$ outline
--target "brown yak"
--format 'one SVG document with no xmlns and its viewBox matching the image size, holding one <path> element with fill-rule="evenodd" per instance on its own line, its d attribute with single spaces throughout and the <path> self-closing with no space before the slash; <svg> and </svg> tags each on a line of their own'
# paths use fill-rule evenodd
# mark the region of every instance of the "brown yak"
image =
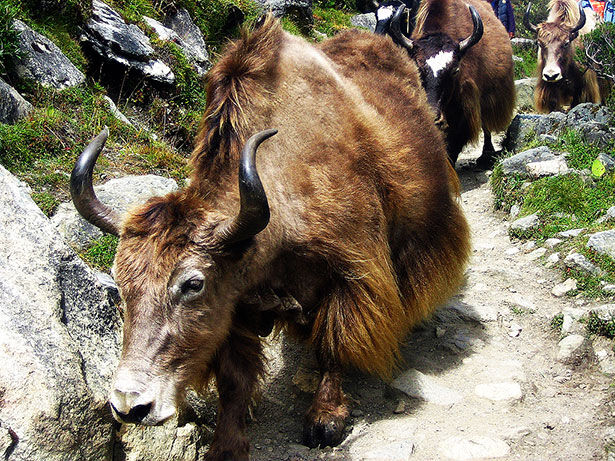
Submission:
<svg viewBox="0 0 615 461">
<path fill-rule="evenodd" d="M 529 16 L 531 1 L 528 5 L 524 18 L 525 26 L 536 33 L 539 47 L 538 53 L 537 70 L 539 78 L 534 94 L 536 111 L 543 113 L 560 110 L 565 106 L 573 107 L 579 103 L 588 102 L 598 103 L 604 102 L 609 92 L 608 82 L 600 80 L 592 69 L 583 70 L 573 60 L 577 49 L 583 46 L 580 37 L 594 29 L 596 25 L 596 16 L 593 10 L 585 10 L 579 6 L 575 0 L 550 0 L 548 20 L 536 26 L 530 23 Z"/>
<path fill-rule="evenodd" d="M 335 445 L 341 441 L 348 408 L 341 386 L 341 368 L 351 366 L 388 378 L 399 356 L 399 346 L 409 329 L 455 292 L 461 282 L 469 250 L 469 230 L 457 200 L 458 180 L 447 160 L 445 146 L 432 118 L 414 63 L 390 39 L 365 32 L 349 32 L 332 40 L 355 43 L 362 70 L 350 81 L 345 70 L 316 47 L 283 31 L 278 21 L 268 17 L 229 46 L 209 74 L 207 107 L 191 162 L 193 170 L 188 188 L 150 200 L 121 219 L 93 195 L 91 173 L 106 136 L 105 131 L 82 153 L 71 178 L 73 201 L 84 218 L 119 237 L 114 272 L 125 306 L 123 351 L 110 397 L 113 414 L 119 421 L 158 425 L 174 413 L 188 386 L 201 389 L 213 374 L 220 394 L 216 430 L 207 456 L 209 460 L 245 460 L 250 457 L 244 419 L 256 384 L 263 371 L 262 336 L 270 333 L 273 321 L 314 348 L 323 377 L 304 421 L 304 439 L 309 446 Z M 255 302 L 261 292 L 296 298 L 300 311 L 292 313 L 280 305 Z"/>
<path fill-rule="evenodd" d="M 503 25 L 494 15 L 490 5 L 483 0 L 431 0 L 411 1 L 389 0 L 380 4 L 376 13 L 378 22 L 376 30 L 391 35 L 396 43 L 406 48 L 410 56 L 417 64 L 430 105 L 434 110 L 436 123 L 444 130 L 449 156 L 453 165 L 465 144 L 477 141 L 482 128 L 485 140 L 482 154 L 477 161 L 478 167 L 492 167 L 496 153 L 491 140 L 491 132 L 503 131 L 510 124 L 515 106 L 515 96 L 512 51 L 508 35 Z M 409 17 L 417 21 L 409 39 L 401 33 L 399 22 L 404 11 L 408 12 L 405 4 L 410 4 Z"/>
</svg>

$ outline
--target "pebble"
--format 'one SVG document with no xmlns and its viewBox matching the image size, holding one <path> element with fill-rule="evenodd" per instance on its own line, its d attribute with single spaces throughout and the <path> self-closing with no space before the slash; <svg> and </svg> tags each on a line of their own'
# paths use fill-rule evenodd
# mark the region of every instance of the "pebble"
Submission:
<svg viewBox="0 0 615 461">
<path fill-rule="evenodd" d="M 512 323 L 509 328 L 509 330 L 508 335 L 511 337 L 518 337 L 520 334 L 522 330 L 522 326 L 516 323 Z"/>
<path fill-rule="evenodd" d="M 545 266 L 550 267 L 551 267 L 558 263 L 560 260 L 560 256 L 557 252 L 552 254 L 547 258 Z"/>
<path fill-rule="evenodd" d="M 577 334 L 573 334 L 566 337 L 561 340 L 558 344 L 559 349 L 557 355 L 557 360 L 561 362 L 567 362 L 573 359 L 580 353 L 585 342 L 585 337 L 581 335 Z"/>
<path fill-rule="evenodd" d="M 532 250 L 536 247 L 536 243 L 533 241 L 529 241 L 525 243 L 522 246 L 523 251 L 528 252 Z"/>
<path fill-rule="evenodd" d="M 552 290 L 553 296 L 557 297 L 561 297 L 570 292 L 577 289 L 577 282 L 575 279 L 569 278 L 562 283 L 555 286 Z"/>
<path fill-rule="evenodd" d="M 358 409 L 353 409 L 351 412 L 351 416 L 354 417 L 360 417 L 364 415 L 364 412 L 362 410 Z"/>
<path fill-rule="evenodd" d="M 475 387 L 475 394 L 480 397 L 493 401 L 514 400 L 520 400 L 523 395 L 520 385 L 518 383 L 510 382 L 506 382 L 504 383 L 500 383 L 480 384 Z"/>
<path fill-rule="evenodd" d="M 440 446 L 440 452 L 445 456 L 451 459 L 460 461 L 490 458 L 496 458 L 503 457 L 509 454 L 510 448 L 505 442 L 499 439 L 482 436 L 475 436 L 468 438 L 459 436 L 455 436 L 445 440 Z"/>
<path fill-rule="evenodd" d="M 563 240 L 556 238 L 550 238 L 546 240 L 545 239 L 544 245 L 548 248 L 552 249 L 554 248 L 562 242 Z"/>
<path fill-rule="evenodd" d="M 568 255 L 564 260 L 564 264 L 568 267 L 581 271 L 590 273 L 596 275 L 600 274 L 601 270 L 596 266 L 589 261 L 586 257 L 579 253 L 573 252 Z"/>
<path fill-rule="evenodd" d="M 577 228 L 579 229 L 574 229 L 566 231 L 560 232 L 557 234 L 555 234 L 559 237 L 566 238 L 576 237 L 582 233 L 586 229 L 584 228 Z"/>
<path fill-rule="evenodd" d="M 537 260 L 546 254 L 547 250 L 546 248 L 539 248 L 535 250 L 528 254 L 528 259 L 531 261 Z"/>
<path fill-rule="evenodd" d="M 401 414 L 404 413 L 405 409 L 405 403 L 403 400 L 399 400 L 396 407 L 393 412 L 393 413 L 397 414 Z"/>
<path fill-rule="evenodd" d="M 518 254 L 520 252 L 519 248 L 515 247 L 511 247 L 505 251 L 505 254 L 511 256 Z"/>
<path fill-rule="evenodd" d="M 413 369 L 409 369 L 393 381 L 390 385 L 411 397 L 439 405 L 448 406 L 460 402 L 463 398 L 461 394 L 438 383 L 437 380 L 430 376 Z"/>
</svg>

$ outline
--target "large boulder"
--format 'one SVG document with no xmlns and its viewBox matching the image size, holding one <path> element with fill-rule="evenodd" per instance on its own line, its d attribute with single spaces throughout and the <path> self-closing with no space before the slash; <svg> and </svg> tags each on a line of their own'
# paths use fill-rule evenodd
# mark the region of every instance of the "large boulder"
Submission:
<svg viewBox="0 0 615 461">
<path fill-rule="evenodd" d="M 154 175 L 146 175 L 142 176 L 128 176 L 112 180 L 94 188 L 99 199 L 122 215 L 132 206 L 141 204 L 151 197 L 164 195 L 177 189 L 177 184 L 174 180 Z M 70 245 L 78 251 L 83 251 L 89 247 L 93 241 L 103 236 L 102 231 L 83 219 L 78 213 L 71 201 L 60 204 L 55 215 L 51 218 L 51 222 Z"/>
<path fill-rule="evenodd" d="M 313 23 L 312 0 L 255 0 L 261 6 L 264 11 L 270 12 L 277 17 L 286 17 L 296 22 L 301 27 L 305 28 L 310 27 Z"/>
<path fill-rule="evenodd" d="M 14 88 L 7 84 L 4 80 L 0 79 L 0 123 L 13 124 L 17 122 L 28 115 L 32 109 L 32 105 L 23 98 Z"/>
<path fill-rule="evenodd" d="M 197 70 L 200 74 L 204 74 L 211 66 L 210 60 L 203 34 L 196 24 L 192 20 L 188 11 L 183 8 L 178 8 L 165 18 L 164 25 L 175 32 L 181 41 L 180 43 L 188 59 L 193 62 Z"/>
<path fill-rule="evenodd" d="M 591 235 L 588 240 L 587 245 L 588 248 L 592 249 L 600 254 L 606 255 L 615 260 L 615 230 L 606 230 L 608 231 L 599 232 Z"/>
<path fill-rule="evenodd" d="M 538 114 L 518 114 L 513 119 L 508 129 L 502 145 L 505 149 L 512 152 L 524 147 L 536 134 L 536 128 L 538 124 L 545 116 Z"/>
<path fill-rule="evenodd" d="M 358 28 L 364 28 L 374 33 L 377 22 L 376 17 L 374 13 L 366 13 L 360 14 L 351 17 L 351 24 Z"/>
<path fill-rule="evenodd" d="M 121 337 L 118 311 L 105 289 L 90 270 L 64 242 L 49 221 L 30 198 L 28 188 L 0 166 L 0 227 L 11 231 L 0 233 L 0 361 L 0 426 L 11 436 L 10 459 L 58 461 L 84 459 L 111 460 L 113 453 L 113 429 L 106 403 L 109 385 L 119 356 Z"/>
<path fill-rule="evenodd" d="M 85 27 L 81 39 L 83 45 L 102 59 L 122 66 L 128 69 L 136 71 L 148 79 L 165 84 L 174 84 L 175 76 L 169 67 L 161 61 L 153 58 L 154 51 L 147 36 L 135 24 L 127 24 L 119 14 L 106 4 L 98 0 L 94 0 L 92 14 Z"/>
<path fill-rule="evenodd" d="M 42 35 L 34 31 L 21 21 L 16 20 L 13 26 L 19 33 L 19 48 L 21 52 L 21 57 L 13 59 L 10 67 L 19 79 L 37 82 L 44 86 L 59 89 L 76 86 L 84 82 L 85 78 L 84 74 L 78 70 L 53 42 Z"/>
</svg>

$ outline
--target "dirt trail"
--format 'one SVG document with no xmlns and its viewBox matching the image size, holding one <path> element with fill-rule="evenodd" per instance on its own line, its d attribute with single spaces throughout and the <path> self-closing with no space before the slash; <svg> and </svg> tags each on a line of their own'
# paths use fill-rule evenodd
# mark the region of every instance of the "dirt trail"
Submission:
<svg viewBox="0 0 615 461">
<path fill-rule="evenodd" d="M 550 328 L 550 319 L 564 307 L 574 305 L 575 300 L 553 297 L 549 290 L 561 280 L 559 274 L 548 270 L 521 250 L 521 244 L 509 242 L 505 221 L 492 210 L 492 199 L 486 175 L 462 170 L 463 206 L 471 226 L 474 250 L 465 285 L 459 294 L 427 323 L 408 338 L 403 354 L 406 361 L 401 372 L 411 371 L 407 382 L 423 398 L 412 398 L 380 381 L 357 373 L 348 375 L 344 387 L 353 401 L 348 434 L 341 446 L 334 449 L 310 450 L 300 445 L 302 418 L 312 396 L 299 390 L 291 381 L 305 352 L 298 345 L 284 343 L 275 347 L 283 349 L 270 381 L 266 386 L 249 428 L 253 460 L 310 460 L 314 459 L 379 460 L 497 459 L 510 460 L 582 460 L 605 459 L 603 436 L 605 428 L 615 423 L 609 382 L 587 358 L 582 364 L 566 365 L 556 361 L 558 333 Z"/>
</svg>

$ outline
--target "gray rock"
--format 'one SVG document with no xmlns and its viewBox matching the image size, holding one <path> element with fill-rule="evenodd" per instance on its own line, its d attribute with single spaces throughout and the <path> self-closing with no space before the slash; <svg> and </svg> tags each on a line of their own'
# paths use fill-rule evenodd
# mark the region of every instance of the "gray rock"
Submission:
<svg viewBox="0 0 615 461">
<path fill-rule="evenodd" d="M 510 218 L 514 220 L 519 214 L 520 212 L 520 206 L 517 204 L 515 204 L 511 206 L 510 212 L 509 214 Z"/>
<path fill-rule="evenodd" d="M 566 118 L 566 114 L 556 111 L 543 116 L 538 122 L 535 130 L 537 135 L 552 135 L 557 136 L 565 125 Z"/>
<path fill-rule="evenodd" d="M 504 159 L 501 164 L 503 173 L 506 174 L 516 174 L 527 175 L 528 173 L 527 164 L 532 163 L 556 159 L 556 155 L 551 150 L 551 149 L 545 146 L 542 146 L 524 151 Z"/>
<path fill-rule="evenodd" d="M 523 58 L 522 58 L 518 56 L 514 55 L 512 56 L 513 62 L 523 62 Z"/>
<path fill-rule="evenodd" d="M 533 39 L 522 38 L 518 38 L 516 37 L 512 39 L 511 40 L 511 45 L 518 48 L 523 49 L 532 49 L 537 48 L 537 41 Z"/>
<path fill-rule="evenodd" d="M 554 253 L 548 257 L 546 261 L 546 266 L 548 267 L 552 267 L 560 261 L 560 258 L 559 253 Z"/>
<path fill-rule="evenodd" d="M 577 280 L 570 278 L 555 286 L 552 290 L 552 294 L 556 297 L 561 297 L 572 291 L 577 290 Z"/>
<path fill-rule="evenodd" d="M 597 222 L 600 223 L 607 222 L 605 221 L 615 220 L 615 206 L 613 206 L 608 209 L 605 215 L 598 219 Z"/>
<path fill-rule="evenodd" d="M 606 284 L 602 286 L 602 291 L 608 294 L 615 294 L 615 284 Z"/>
<path fill-rule="evenodd" d="M 165 18 L 164 25 L 175 32 L 181 41 L 180 43 L 187 57 L 195 66 L 199 75 L 203 75 L 211 66 L 210 58 L 207 49 L 204 37 L 201 31 L 192 20 L 188 11 L 183 8 L 179 8 Z"/>
<path fill-rule="evenodd" d="M 615 159 L 611 156 L 605 153 L 601 152 L 599 154 L 597 158 L 602 164 L 605 168 L 606 172 L 609 172 L 615 169 Z M 613 213 L 615 214 L 615 210 Z"/>
<path fill-rule="evenodd" d="M 507 151 L 516 151 L 526 145 L 536 133 L 537 124 L 546 116 L 537 114 L 518 114 L 513 119 L 508 129 L 502 145 Z"/>
<path fill-rule="evenodd" d="M 414 446 L 413 435 L 416 429 L 413 423 L 400 418 L 372 421 L 368 425 L 356 424 L 347 440 L 352 442 L 348 445 L 348 455 L 341 458 L 335 457 L 325 457 L 329 459 L 348 459 L 366 461 L 411 461 L 413 457 Z M 284 459 L 315 459 L 315 454 L 311 452 L 312 456 L 283 458 Z"/>
<path fill-rule="evenodd" d="M 610 377 L 615 376 L 615 354 L 612 348 L 612 341 L 609 340 L 603 337 L 596 337 L 593 339 L 592 346 L 593 352 L 598 362 L 598 364 L 602 373 Z"/>
<path fill-rule="evenodd" d="M 568 363 L 574 361 L 584 354 L 584 347 L 586 340 L 584 336 L 579 334 L 573 334 L 562 339 L 558 344 L 557 360 L 561 362 Z"/>
<path fill-rule="evenodd" d="M 591 235 L 588 240 L 587 247 L 594 250 L 600 254 L 606 255 L 614 259 L 615 259 L 615 230 L 609 230 L 607 231 L 599 232 Z"/>
<path fill-rule="evenodd" d="M 526 164 L 526 169 L 529 176 L 533 178 L 538 178 L 550 176 L 554 176 L 567 174 L 570 170 L 563 156 L 558 156 L 553 159 L 534 162 L 530 162 Z"/>
<path fill-rule="evenodd" d="M 603 124 L 608 124 L 613 118 L 613 116 L 608 109 L 608 108 L 599 104 L 589 103 L 581 103 L 572 108 L 567 114 L 565 123 L 567 127 L 575 129 L 580 125 L 587 122 L 595 122 Z"/>
<path fill-rule="evenodd" d="M 352 17 L 350 21 L 352 25 L 359 28 L 363 28 L 374 32 L 377 23 L 376 18 L 374 13 L 366 13 L 364 14 L 359 14 Z"/>
<path fill-rule="evenodd" d="M 28 102 L 12 87 L 0 78 L 0 123 L 9 124 L 13 124 L 25 117 L 32 111 L 32 105 Z"/>
<path fill-rule="evenodd" d="M 556 234 L 559 237 L 567 239 L 568 238 L 573 238 L 578 236 L 585 231 L 585 228 L 579 228 L 575 229 L 572 229 L 567 231 L 563 231 Z"/>
<path fill-rule="evenodd" d="M 255 0 L 262 7 L 264 11 L 270 11 L 275 17 L 287 17 L 293 20 L 301 27 L 310 27 L 313 23 L 312 0 Z"/>
<path fill-rule="evenodd" d="M 99 0 L 93 0 L 93 12 L 84 29 L 81 40 L 84 45 L 104 60 L 119 64 L 128 69 L 134 69 L 145 77 L 154 81 L 166 84 L 171 84 L 175 83 L 175 77 L 170 68 L 164 62 L 152 58 L 154 51 L 147 36 L 134 24 L 127 24 L 117 12 L 107 5 Z"/>
<path fill-rule="evenodd" d="M 538 259 L 542 257 L 546 254 L 547 250 L 546 248 L 539 248 L 535 250 L 534 250 L 527 255 L 527 258 L 531 261 L 537 260 Z"/>
<path fill-rule="evenodd" d="M 520 385 L 514 382 L 505 382 L 501 383 L 496 383 L 480 384 L 475 387 L 475 394 L 480 397 L 493 401 L 516 400 L 520 400 L 523 395 Z"/>
<path fill-rule="evenodd" d="M 563 240 L 556 238 L 550 238 L 544 241 L 545 248 L 546 247 L 552 249 L 559 245 Z"/>
<path fill-rule="evenodd" d="M 205 427 L 191 423 L 178 426 L 177 418 L 158 427 L 139 427 L 132 425 L 122 425 L 117 434 L 122 451 L 123 459 L 127 461 L 139 461 L 143 460 L 160 461 L 195 461 L 199 460 L 206 444 L 211 435 Z"/>
<path fill-rule="evenodd" d="M 602 271 L 596 266 L 589 261 L 586 257 L 579 253 L 574 252 L 570 254 L 564 259 L 564 263 L 566 267 L 585 272 L 595 275 L 599 275 Z"/>
<path fill-rule="evenodd" d="M 533 110 L 534 104 L 534 90 L 536 85 L 537 79 L 535 78 L 524 78 L 526 79 L 515 80 L 515 87 L 517 96 L 516 105 L 517 111 L 529 111 Z"/>
<path fill-rule="evenodd" d="M 608 147 L 613 139 L 612 132 L 607 124 L 594 121 L 589 121 L 575 126 L 576 130 L 586 142 L 600 148 Z"/>
<path fill-rule="evenodd" d="M 414 369 L 409 369 L 399 376 L 391 383 L 392 387 L 396 388 L 411 397 L 439 405 L 448 406 L 461 401 L 463 397 L 459 392 L 448 388 L 438 383 L 436 379 L 430 376 L 424 374 Z"/>
<path fill-rule="evenodd" d="M 591 309 L 591 313 L 595 315 L 601 320 L 606 322 L 610 322 L 615 321 L 615 304 L 606 304 Z"/>
<path fill-rule="evenodd" d="M 450 459 L 459 461 L 492 458 L 500 458 L 508 455 L 510 451 L 510 447 L 502 440 L 483 436 L 478 436 L 466 437 L 457 436 L 446 439 L 441 443 L 439 448 L 441 453 L 446 457 Z"/>
<path fill-rule="evenodd" d="M 0 166 L 0 227 L 12 231 L 0 233 L 0 328 L 0 387 L 2 394 L 0 421 L 12 430 L 18 440 L 9 459 L 18 461 L 33 460 L 64 461 L 70 459 L 112 459 L 113 431 L 106 405 L 107 392 L 120 352 L 120 321 L 116 306 L 109 302 L 106 292 L 89 269 L 67 246 L 29 196 L 27 188 Z"/>
<path fill-rule="evenodd" d="M 138 205 L 144 202 L 151 197 L 164 195 L 177 189 L 177 185 L 174 180 L 154 175 L 146 175 L 144 176 L 128 176 L 117 179 L 113 179 L 100 186 L 95 186 L 95 192 L 101 201 L 121 214 L 125 213 L 131 206 Z M 99 229 L 86 221 L 79 215 L 71 202 L 66 202 L 59 205 L 56 213 L 51 219 L 52 223 L 69 244 L 79 251 L 83 251 L 89 247 L 93 240 L 100 238 L 103 234 Z"/>
<path fill-rule="evenodd" d="M 558 142 L 559 138 L 557 136 L 549 134 L 542 134 L 538 135 L 538 141 L 541 143 L 545 144 L 554 143 Z"/>
<path fill-rule="evenodd" d="M 531 215 L 517 219 L 510 224 L 510 231 L 520 231 L 525 232 L 537 228 L 540 224 L 540 219 L 536 213 Z"/>
<path fill-rule="evenodd" d="M 12 68 L 19 79 L 35 81 L 44 86 L 60 89 L 76 86 L 84 82 L 85 77 L 51 40 L 34 31 L 21 21 L 16 20 L 13 27 L 20 32 L 19 39 L 19 47 L 22 52 L 23 56 L 12 61 Z"/>
</svg>

